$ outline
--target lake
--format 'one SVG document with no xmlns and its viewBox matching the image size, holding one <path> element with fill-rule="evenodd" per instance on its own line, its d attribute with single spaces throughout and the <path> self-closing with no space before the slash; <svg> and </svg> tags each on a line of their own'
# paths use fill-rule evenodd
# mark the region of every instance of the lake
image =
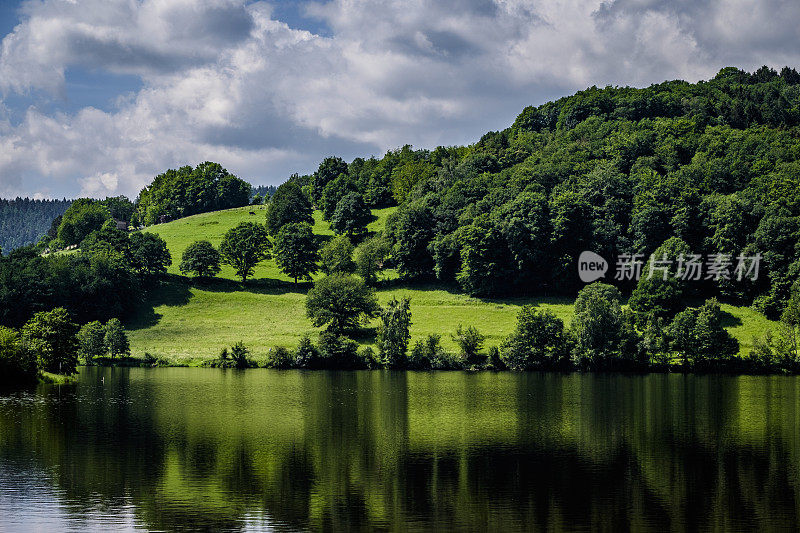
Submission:
<svg viewBox="0 0 800 533">
<path fill-rule="evenodd" d="M 797 529 L 800 510 L 800 377 L 499 373 L 357 371 L 346 372 L 251 370 L 82 368 L 76 385 L 40 385 L 35 391 L 0 393 L 0 531 L 176 530 L 258 531 L 263 530 L 605 530 L 708 530 Z"/>
</svg>

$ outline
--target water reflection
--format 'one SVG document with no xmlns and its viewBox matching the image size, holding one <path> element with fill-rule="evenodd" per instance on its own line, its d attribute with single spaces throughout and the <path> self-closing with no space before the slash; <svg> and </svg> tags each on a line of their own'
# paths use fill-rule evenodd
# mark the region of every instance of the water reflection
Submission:
<svg viewBox="0 0 800 533">
<path fill-rule="evenodd" d="M 266 529 L 365 529 L 620 530 L 797 528 L 800 433 L 797 377 L 636 376 L 560 374 L 249 371 L 244 372 L 197 369 L 84 369 L 75 386 L 41 386 L 34 392 L 0 396 L 0 530 L 16 530 L 23 526 L 81 530 L 105 528 L 251 530 Z"/>
</svg>

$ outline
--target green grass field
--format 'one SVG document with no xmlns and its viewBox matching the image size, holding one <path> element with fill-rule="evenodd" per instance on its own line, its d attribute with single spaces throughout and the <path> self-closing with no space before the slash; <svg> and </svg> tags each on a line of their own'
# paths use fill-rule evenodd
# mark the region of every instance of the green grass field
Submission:
<svg viewBox="0 0 800 533">
<path fill-rule="evenodd" d="M 133 355 L 140 356 L 146 352 L 178 362 L 190 363 L 217 356 L 222 348 L 242 340 L 255 358 L 263 357 L 269 348 L 280 346 L 294 347 L 302 335 L 317 333 L 305 315 L 305 294 L 311 283 L 295 285 L 280 271 L 272 259 L 257 266 L 253 279 L 243 285 L 237 280 L 231 267 L 224 266 L 219 278 L 205 284 L 179 276 L 178 265 L 184 249 L 195 240 L 206 239 L 218 247 L 225 232 L 242 221 L 264 222 L 264 206 L 255 206 L 198 215 L 147 228 L 148 232 L 158 233 L 166 241 L 173 258 L 169 281 L 153 293 L 140 312 L 127 323 Z M 412 342 L 432 333 L 441 334 L 444 347 L 454 349 L 450 336 L 459 324 L 476 326 L 487 338 L 486 346 L 496 345 L 513 329 L 517 312 L 522 305 L 533 304 L 550 310 L 569 324 L 573 311 L 572 301 L 562 298 L 517 298 L 497 300 L 481 300 L 438 285 L 410 286 L 392 279 L 377 291 L 382 305 L 393 296 L 410 298 L 412 313 Z M 726 325 L 741 344 L 743 353 L 748 351 L 753 336 L 762 334 L 772 323 L 753 310 L 724 304 L 721 308 L 727 313 Z M 376 218 L 369 226 L 370 231 L 381 230 L 393 208 L 374 211 Z M 333 236 L 329 226 L 316 211 L 314 229 L 318 235 Z M 373 343 L 376 320 L 359 341 L 365 343 Z"/>
</svg>

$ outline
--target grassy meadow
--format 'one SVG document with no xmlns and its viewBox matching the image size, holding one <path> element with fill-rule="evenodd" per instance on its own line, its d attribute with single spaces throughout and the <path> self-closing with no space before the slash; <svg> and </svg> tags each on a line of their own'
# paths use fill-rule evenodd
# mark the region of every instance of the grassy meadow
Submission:
<svg viewBox="0 0 800 533">
<path fill-rule="evenodd" d="M 243 285 L 238 281 L 232 268 L 224 265 L 218 278 L 204 283 L 180 276 L 178 267 L 182 253 L 189 244 L 203 238 L 218 247 L 225 232 L 242 221 L 264 222 L 265 210 L 264 206 L 252 206 L 198 215 L 150 227 L 146 231 L 158 234 L 165 239 L 173 259 L 168 282 L 152 293 L 138 314 L 127 322 L 133 355 L 142 356 L 145 352 L 180 363 L 190 364 L 216 357 L 221 349 L 241 340 L 246 344 L 255 358 L 263 357 L 269 348 L 280 346 L 293 347 L 303 335 L 317 333 L 305 315 L 305 295 L 311 283 L 295 284 L 280 271 L 273 260 L 267 260 L 257 266 L 253 278 Z M 572 301 L 564 298 L 508 298 L 500 300 L 477 299 L 440 285 L 409 285 L 391 278 L 377 291 L 381 305 L 393 297 L 410 297 L 412 313 L 412 343 L 432 333 L 441 334 L 444 347 L 455 349 L 450 335 L 459 324 L 476 326 L 487 338 L 486 346 L 497 345 L 514 327 L 516 314 L 522 305 L 533 304 L 550 310 L 567 323 L 571 320 L 573 309 Z M 749 351 L 752 337 L 761 334 L 772 325 L 769 320 L 751 309 L 723 304 L 722 308 L 727 314 L 726 325 L 741 344 L 743 353 Z M 371 232 L 384 228 L 386 218 L 394 208 L 373 211 L 375 219 L 368 228 Z M 334 232 L 316 211 L 314 229 L 317 235 L 332 237 Z M 369 344 L 373 342 L 377 319 L 358 341 Z M 396 277 L 389 271 L 387 278 Z"/>
</svg>

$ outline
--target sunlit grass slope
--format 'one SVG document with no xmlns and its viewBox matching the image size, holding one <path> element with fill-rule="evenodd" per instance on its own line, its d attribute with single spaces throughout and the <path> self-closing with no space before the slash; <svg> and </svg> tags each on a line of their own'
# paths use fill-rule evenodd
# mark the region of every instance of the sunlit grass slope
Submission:
<svg viewBox="0 0 800 533">
<path fill-rule="evenodd" d="M 248 346 L 255 357 L 263 357 L 269 348 L 281 345 L 289 347 L 296 345 L 302 335 L 317 333 L 305 315 L 304 301 L 310 283 L 296 285 L 280 271 L 272 259 L 257 266 L 253 279 L 242 285 L 237 279 L 232 268 L 226 265 L 217 279 L 204 284 L 181 277 L 178 268 L 181 255 L 187 246 L 196 240 L 205 239 L 218 247 L 225 232 L 243 220 L 264 223 L 265 207 L 255 206 L 202 214 L 147 228 L 165 239 L 173 258 L 170 281 L 154 293 L 138 315 L 128 322 L 133 354 L 140 356 L 146 352 L 178 361 L 190 362 L 217 356 L 222 348 L 241 340 Z M 522 305 L 530 303 L 550 310 L 569 324 L 573 311 L 572 301 L 560 298 L 484 300 L 471 297 L 438 285 L 408 286 L 395 281 L 377 291 L 379 300 L 383 304 L 393 296 L 411 298 L 412 318 L 412 342 L 432 333 L 441 334 L 443 344 L 450 349 L 455 348 L 450 335 L 460 325 L 473 325 L 487 336 L 486 346 L 496 345 L 513 329 L 517 312 Z M 744 352 L 748 351 L 753 336 L 761 334 L 770 327 L 770 322 L 751 309 L 723 305 L 731 333 L 739 339 Z M 370 232 L 384 228 L 386 218 L 394 208 L 373 211 L 376 218 L 369 226 Z M 328 223 L 315 211 L 314 233 L 324 236 L 333 236 Z M 374 342 L 374 331 L 368 331 L 360 341 L 366 343 Z"/>
</svg>

